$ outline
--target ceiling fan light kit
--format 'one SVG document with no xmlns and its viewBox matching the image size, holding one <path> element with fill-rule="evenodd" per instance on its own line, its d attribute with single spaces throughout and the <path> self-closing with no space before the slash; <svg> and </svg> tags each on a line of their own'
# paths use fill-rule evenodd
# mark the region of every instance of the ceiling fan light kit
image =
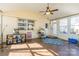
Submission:
<svg viewBox="0 0 79 59">
<path fill-rule="evenodd" d="M 49 15 L 50 13 L 51 12 L 46 12 L 46 15 Z"/>
</svg>

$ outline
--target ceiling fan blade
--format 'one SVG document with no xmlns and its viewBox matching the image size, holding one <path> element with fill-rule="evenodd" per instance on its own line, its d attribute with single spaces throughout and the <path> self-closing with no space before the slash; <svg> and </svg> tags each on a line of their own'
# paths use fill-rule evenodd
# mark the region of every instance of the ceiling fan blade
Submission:
<svg viewBox="0 0 79 59">
<path fill-rule="evenodd" d="M 55 10 L 51 10 L 51 12 L 58 11 L 58 9 L 53 9 Z"/>
<path fill-rule="evenodd" d="M 48 2 L 47 5 L 47 6 L 45 11 L 41 11 L 39 12 L 44 12 L 43 16 L 44 15 L 52 14 L 52 16 L 54 11 L 58 11 L 58 9 L 55 9 L 51 10 Z"/>
<path fill-rule="evenodd" d="M 53 13 L 49 13 L 52 14 L 53 16 Z"/>
<path fill-rule="evenodd" d="M 45 11 L 39 11 L 42 12 L 47 12 Z"/>
</svg>

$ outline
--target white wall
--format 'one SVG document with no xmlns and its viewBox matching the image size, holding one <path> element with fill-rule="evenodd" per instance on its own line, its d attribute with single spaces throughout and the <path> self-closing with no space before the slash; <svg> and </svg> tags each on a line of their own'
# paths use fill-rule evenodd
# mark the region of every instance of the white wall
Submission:
<svg viewBox="0 0 79 59">
<path fill-rule="evenodd" d="M 35 32 L 39 30 L 41 28 L 45 28 L 45 24 L 48 23 L 48 28 L 46 30 L 46 35 L 49 35 L 50 33 L 49 27 L 50 23 L 49 25 L 49 20 L 44 19 L 40 19 L 36 21 L 35 24 Z M 38 36 L 37 34 L 36 36 Z"/>
<path fill-rule="evenodd" d="M 14 32 L 14 28 L 17 28 L 17 18 L 5 16 L 3 16 L 3 28 L 4 40 L 6 40 L 6 35 L 9 34 L 13 34 Z"/>
<path fill-rule="evenodd" d="M 48 23 L 49 25 L 49 20 L 45 18 L 39 14 L 31 12 L 20 12 L 22 13 L 18 12 L 13 12 L 15 13 L 7 13 L 6 16 L 3 16 L 3 27 L 4 33 L 3 31 L 4 35 L 4 41 L 6 41 L 6 35 L 8 34 L 12 34 L 14 32 L 14 28 L 17 28 L 17 21 L 18 23 L 17 19 L 19 19 L 15 17 L 25 18 L 26 20 L 30 19 L 35 21 L 34 28 L 34 30 L 28 30 L 25 32 L 31 31 L 32 33 L 32 38 L 38 38 L 38 34 L 37 33 L 40 27 L 41 28 L 45 28 L 45 23 Z M 47 34 L 49 34 L 49 30 L 47 30 Z M 12 16 L 13 16 L 13 17 L 12 18 Z M 48 27 L 48 29 L 49 29 L 49 28 Z"/>
</svg>

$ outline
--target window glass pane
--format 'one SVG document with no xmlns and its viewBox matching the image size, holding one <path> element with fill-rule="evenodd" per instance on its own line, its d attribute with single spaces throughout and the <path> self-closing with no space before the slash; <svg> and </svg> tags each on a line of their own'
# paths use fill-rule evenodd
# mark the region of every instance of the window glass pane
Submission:
<svg viewBox="0 0 79 59">
<path fill-rule="evenodd" d="M 77 17 L 72 17 L 71 20 L 71 25 L 79 25 L 79 16 L 75 16 Z"/>
<path fill-rule="evenodd" d="M 63 18 L 65 19 L 60 19 L 59 21 L 60 33 L 65 34 L 67 34 L 67 18 Z"/>
<path fill-rule="evenodd" d="M 67 26 L 67 19 L 65 18 L 63 19 L 61 19 L 60 22 L 60 26 Z"/>
<path fill-rule="evenodd" d="M 57 34 L 57 24 L 53 24 L 53 34 Z"/>
<path fill-rule="evenodd" d="M 57 25 L 56 21 L 52 21 L 52 26 L 53 34 L 57 34 Z"/>
<path fill-rule="evenodd" d="M 71 20 L 71 32 L 69 33 L 74 34 L 79 34 L 79 16 L 74 16 L 76 17 L 72 17 Z"/>
</svg>

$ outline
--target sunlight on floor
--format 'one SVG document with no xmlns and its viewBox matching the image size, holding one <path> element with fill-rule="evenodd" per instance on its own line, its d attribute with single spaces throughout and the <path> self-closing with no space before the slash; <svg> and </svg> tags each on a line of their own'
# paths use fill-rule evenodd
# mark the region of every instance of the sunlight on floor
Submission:
<svg viewBox="0 0 79 59">
<path fill-rule="evenodd" d="M 52 53 L 43 46 L 38 43 L 30 43 L 26 44 L 21 44 L 13 45 L 11 46 L 11 50 L 9 54 L 9 56 L 54 56 L 54 53 Z"/>
<path fill-rule="evenodd" d="M 24 48 L 28 48 L 26 44 L 15 44 L 17 45 L 13 45 L 12 44 L 11 49 L 19 49 Z"/>
<path fill-rule="evenodd" d="M 34 52 L 35 56 L 53 56 L 55 55 L 51 53 L 46 49 L 42 49 L 38 50 L 31 50 Z"/>
<path fill-rule="evenodd" d="M 28 46 L 29 44 L 30 48 L 43 48 L 43 46 L 38 43 L 29 43 Z"/>
<path fill-rule="evenodd" d="M 11 52 L 10 51 L 9 56 L 31 56 L 33 55 L 29 52 L 24 52 L 26 53 L 20 52 L 22 53 L 18 52 Z"/>
</svg>

